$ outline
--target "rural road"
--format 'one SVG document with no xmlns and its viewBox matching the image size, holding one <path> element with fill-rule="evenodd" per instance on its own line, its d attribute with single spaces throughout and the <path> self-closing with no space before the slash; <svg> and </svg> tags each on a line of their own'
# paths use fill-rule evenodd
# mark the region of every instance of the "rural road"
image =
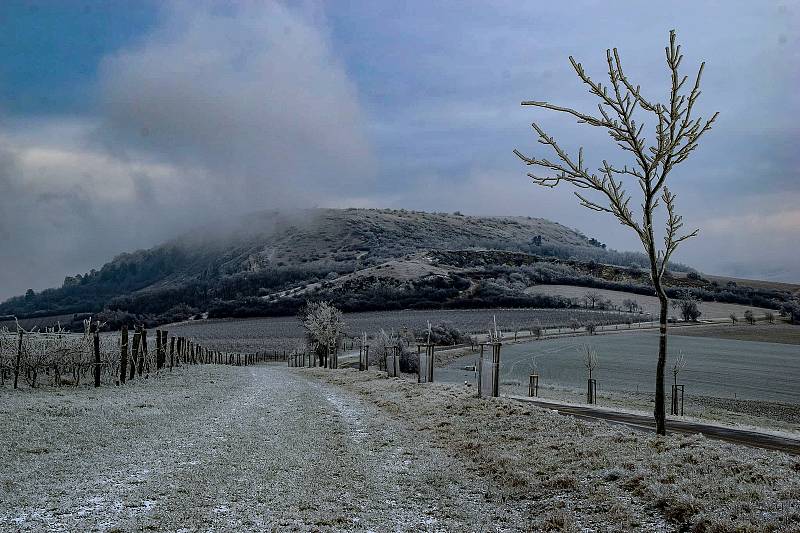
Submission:
<svg viewBox="0 0 800 533">
<path fill-rule="evenodd" d="M 5 421 L 0 443 L 0 531 L 131 531 L 152 530 L 185 531 L 354 530 L 358 531 L 421 530 L 483 530 L 504 514 L 507 518 L 514 511 L 485 497 L 487 482 L 465 464 L 426 442 L 418 432 L 350 393 L 275 365 L 257 365 L 246 369 L 221 366 L 163 375 L 117 388 L 40 391 L 5 395 L 0 403 L 0 417 Z"/>
<path fill-rule="evenodd" d="M 800 440 L 774 435 L 745 430 L 729 428 L 713 425 L 668 418 L 667 427 L 668 432 L 688 434 L 696 434 L 700 433 L 707 437 L 734 443 L 771 450 L 775 450 L 800 455 Z M 578 406 L 520 396 L 507 396 L 518 401 L 530 403 L 576 417 L 590 419 L 597 419 L 620 424 L 649 431 L 654 431 L 655 423 L 651 416 L 647 416 L 586 406 Z"/>
</svg>

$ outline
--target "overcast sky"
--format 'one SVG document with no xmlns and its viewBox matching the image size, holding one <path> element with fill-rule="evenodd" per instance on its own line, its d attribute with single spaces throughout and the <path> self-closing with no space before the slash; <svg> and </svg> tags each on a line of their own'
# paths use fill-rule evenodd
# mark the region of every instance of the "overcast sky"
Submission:
<svg viewBox="0 0 800 533">
<path fill-rule="evenodd" d="M 669 29 L 676 29 L 685 55 L 682 66 L 691 76 L 701 60 L 707 61 L 699 114 L 721 111 L 719 121 L 690 159 L 672 173 L 672 185 L 687 226 L 701 227 L 701 235 L 681 248 L 674 258 L 710 273 L 800 282 L 800 125 L 800 2 L 567 2 L 217 2 L 39 2 L 4 0 L 0 5 L 0 297 L 60 284 L 64 276 L 98 267 L 118 253 L 156 244 L 203 221 L 264 208 L 299 206 L 399 207 L 478 214 L 542 216 L 572 226 L 618 249 L 637 249 L 636 239 L 608 215 L 579 208 L 570 190 L 535 188 L 512 149 L 547 157 L 546 147 L 536 143 L 529 124 L 535 119 L 572 152 L 581 144 L 593 168 L 605 158 L 622 165 L 626 160 L 602 131 L 585 131 L 566 117 L 518 105 L 523 100 L 545 100 L 591 112 L 596 105 L 571 70 L 567 57 L 573 54 L 596 80 L 603 78 L 606 47 L 618 47 L 627 72 L 652 100 L 665 100 L 669 80 L 663 57 Z"/>
</svg>

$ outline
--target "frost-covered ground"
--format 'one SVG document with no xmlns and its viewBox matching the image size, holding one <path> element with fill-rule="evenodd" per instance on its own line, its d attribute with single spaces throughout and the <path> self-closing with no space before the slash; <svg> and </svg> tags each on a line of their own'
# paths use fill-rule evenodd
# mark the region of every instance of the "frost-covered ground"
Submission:
<svg viewBox="0 0 800 533">
<path fill-rule="evenodd" d="M 473 472 L 465 463 L 432 445 L 425 435 L 355 395 L 281 366 L 227 367 L 191 367 L 120 388 L 53 390 L 0 391 L 0 531 L 130 531 L 399 530 L 485 530 L 491 523 L 521 523 L 514 509 L 486 496 L 487 480 Z"/>
<path fill-rule="evenodd" d="M 303 371 L 357 393 L 380 407 L 382 412 L 405 423 L 448 454 L 471 465 L 469 469 L 490 482 L 486 487 L 487 498 L 505 503 L 515 509 L 521 522 L 512 523 L 512 529 L 586 531 L 797 531 L 800 520 L 800 458 L 708 440 L 700 436 L 669 436 L 664 438 L 600 422 L 586 422 L 505 399 L 478 399 L 462 386 L 438 384 L 420 385 L 398 379 L 377 379 L 374 373 L 343 372 L 327 373 L 316 369 Z"/>
<path fill-rule="evenodd" d="M 0 391 L 0 531 L 262 531 L 267 530 L 394 531 L 398 530 L 471 531 L 567 530 L 574 531 L 673 531 L 683 522 L 701 531 L 727 531 L 741 525 L 743 531 L 789 531 L 800 519 L 800 458 L 709 441 L 699 437 L 658 438 L 619 427 L 585 422 L 503 399 L 477 400 L 461 387 L 382 378 L 379 372 L 287 368 L 278 366 L 192 367 L 118 387 Z"/>
<path fill-rule="evenodd" d="M 685 415 L 732 425 L 766 428 L 800 434 L 800 389 L 796 386 L 800 375 L 800 361 L 796 345 L 743 341 L 739 340 L 674 336 L 670 339 L 666 393 L 670 396 L 673 377 L 671 371 L 676 353 L 683 353 L 685 357 L 678 379 L 685 387 Z M 654 372 L 658 338 L 656 332 L 626 331 L 620 334 L 553 338 L 517 344 L 507 343 L 502 347 L 500 369 L 501 393 L 527 395 L 528 377 L 531 373 L 539 373 L 540 396 L 552 400 L 576 403 L 585 401 L 587 376 L 583 361 L 584 346 L 590 346 L 597 354 L 598 366 L 594 371 L 601 406 L 652 412 Z M 476 374 L 468 369 L 478 361 L 478 354 L 467 350 L 437 353 L 437 358 L 443 368 L 437 370 L 440 380 L 456 383 L 473 382 Z"/>
</svg>

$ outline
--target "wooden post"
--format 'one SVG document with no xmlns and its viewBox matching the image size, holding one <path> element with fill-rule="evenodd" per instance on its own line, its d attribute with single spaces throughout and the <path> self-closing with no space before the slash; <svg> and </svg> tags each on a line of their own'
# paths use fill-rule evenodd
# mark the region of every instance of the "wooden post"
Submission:
<svg viewBox="0 0 800 533">
<path fill-rule="evenodd" d="M 175 340 L 175 339 L 174 335 L 173 337 L 170 338 L 170 347 L 169 351 L 170 355 L 170 371 L 172 370 L 174 363 Z"/>
<path fill-rule="evenodd" d="M 92 328 L 93 334 L 94 363 L 94 384 L 95 388 L 100 387 L 101 381 L 101 362 L 100 351 L 99 322 L 96 322 Z"/>
<path fill-rule="evenodd" d="M 130 356 L 130 370 L 129 379 L 133 379 L 135 375 L 135 371 L 138 361 L 138 357 L 140 349 L 141 333 L 138 327 L 137 327 L 134 333 L 132 349 Z"/>
<path fill-rule="evenodd" d="M 480 350 L 478 363 L 477 376 L 477 397 L 481 398 L 482 396 L 483 373 L 484 359 L 484 344 L 480 344 Z"/>
<path fill-rule="evenodd" d="M 684 385 L 680 384 L 673 384 L 672 388 L 671 415 L 676 415 L 684 416 Z"/>
<path fill-rule="evenodd" d="M 528 397 L 538 397 L 539 378 L 538 374 L 531 374 L 529 377 L 529 390 Z"/>
<path fill-rule="evenodd" d="M 156 371 L 160 370 L 161 366 L 161 330 L 156 329 L 155 334 L 156 332 Z"/>
<path fill-rule="evenodd" d="M 148 355 L 147 338 L 147 331 L 144 327 L 140 327 L 140 351 L 138 367 L 138 374 L 141 378 L 144 368 L 146 359 Z"/>
<path fill-rule="evenodd" d="M 166 330 L 161 330 L 161 339 L 159 344 L 160 346 L 160 360 L 158 365 L 159 369 L 164 367 L 166 363 L 166 349 L 168 333 Z"/>
<path fill-rule="evenodd" d="M 421 348 L 421 344 L 417 344 L 417 355 L 418 379 L 418 383 L 422 382 L 421 378 L 422 368 Z"/>
<path fill-rule="evenodd" d="M 496 342 L 492 344 L 493 349 L 492 356 L 492 397 L 499 397 L 499 372 L 500 354 L 501 342 Z"/>
<path fill-rule="evenodd" d="M 587 404 L 596 404 L 596 390 L 597 386 L 596 379 L 591 378 L 587 380 Z"/>
<path fill-rule="evenodd" d="M 128 352 L 128 326 L 123 324 L 121 332 L 120 377 L 120 382 L 125 385 L 127 374 Z"/>
<path fill-rule="evenodd" d="M 18 345 L 17 354 L 15 362 L 14 373 L 14 383 L 13 388 L 16 389 L 18 388 L 18 381 L 20 370 L 22 352 L 23 342 L 23 333 L 22 329 L 18 329 Z"/>
<path fill-rule="evenodd" d="M 435 346 L 436 345 L 432 344 L 427 345 L 427 350 L 429 355 L 428 360 L 428 369 L 427 367 L 428 375 L 428 382 L 433 382 L 434 380 L 435 351 Z"/>
</svg>

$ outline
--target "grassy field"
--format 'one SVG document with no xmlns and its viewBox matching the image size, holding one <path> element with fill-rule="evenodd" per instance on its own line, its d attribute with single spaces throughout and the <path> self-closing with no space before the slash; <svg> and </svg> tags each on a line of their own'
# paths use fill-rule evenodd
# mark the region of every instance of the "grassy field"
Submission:
<svg viewBox="0 0 800 533">
<path fill-rule="evenodd" d="M 66 314 L 64 315 L 58 315 L 39 318 L 27 318 L 19 320 L 20 326 L 28 330 L 36 328 L 43 330 L 48 327 L 52 327 L 56 326 L 60 323 L 62 325 L 68 324 L 73 318 L 74 314 Z M 0 328 L 5 327 L 12 331 L 16 329 L 16 322 L 13 320 L 0 320 Z"/>
<path fill-rule="evenodd" d="M 656 315 L 659 311 L 659 300 L 654 296 L 649 296 L 626 292 L 602 289 L 597 289 L 566 285 L 539 285 L 527 288 L 526 292 L 531 294 L 558 295 L 570 298 L 582 299 L 587 292 L 595 292 L 612 301 L 617 305 L 622 305 L 623 300 L 628 299 L 635 300 L 644 312 Z M 715 302 L 699 302 L 698 307 L 702 313 L 700 319 L 711 318 L 728 318 L 732 313 L 741 319 L 746 309 L 754 312 L 757 319 L 762 317 L 766 310 L 757 307 Z M 670 315 L 678 316 L 677 310 L 671 311 Z"/>
<path fill-rule="evenodd" d="M 774 281 L 758 280 L 747 279 L 703 274 L 704 277 L 712 281 L 715 281 L 721 285 L 724 285 L 731 281 L 735 282 L 740 286 L 744 286 L 764 289 L 785 290 L 796 294 L 800 294 L 800 284 Z M 683 277 L 687 273 L 674 273 L 678 277 Z"/>
<path fill-rule="evenodd" d="M 672 367 L 676 355 L 683 351 L 685 358 L 685 367 L 679 375 L 679 382 L 685 384 L 687 393 L 728 398 L 736 397 L 746 399 L 784 402 L 800 406 L 800 389 L 796 386 L 800 377 L 800 356 L 796 347 L 791 345 L 740 341 L 736 340 L 674 336 L 669 339 L 668 369 Z M 543 382 L 584 389 L 586 382 L 586 371 L 583 365 L 583 346 L 590 346 L 597 354 L 599 365 L 594 374 L 598 381 L 598 388 L 609 391 L 653 391 L 658 337 L 657 332 L 634 332 L 587 337 L 547 339 L 529 343 L 504 345 L 501 354 L 501 380 L 526 382 L 530 373 L 537 372 Z"/>
<path fill-rule="evenodd" d="M 667 364 L 667 394 L 673 379 L 671 372 L 675 354 L 683 352 L 685 356 L 685 367 L 679 375 L 678 382 L 685 385 L 685 412 L 689 416 L 736 425 L 768 428 L 795 433 L 800 432 L 800 389 L 795 385 L 800 377 L 800 356 L 795 345 L 685 336 L 671 336 L 669 340 L 669 358 Z M 658 335 L 654 332 L 635 331 L 616 334 L 548 339 L 525 343 L 504 345 L 501 352 L 501 393 L 527 395 L 528 375 L 538 373 L 540 377 L 540 397 L 581 404 L 585 399 L 587 372 L 583 364 L 583 347 L 588 344 L 597 353 L 599 367 L 594 371 L 601 405 L 649 412 L 652 408 Z M 437 370 L 438 379 L 454 383 L 472 383 L 475 378 L 474 372 L 465 368 L 475 363 L 478 355 L 469 353 L 445 363 L 445 367 Z"/>
<path fill-rule="evenodd" d="M 363 331 L 372 336 L 381 329 L 398 331 L 405 327 L 416 332 L 426 330 L 428 321 L 434 324 L 447 321 L 465 333 L 486 332 L 495 316 L 499 327 L 508 334 L 513 334 L 514 329 L 527 330 L 538 323 L 543 327 L 567 326 L 573 318 L 581 323 L 610 324 L 622 322 L 627 315 L 609 311 L 596 311 L 580 309 L 471 309 L 467 310 L 414 310 L 349 313 L 344 316 L 349 336 L 359 337 Z M 190 337 L 209 347 L 235 351 L 290 350 L 302 345 L 305 333 L 298 317 L 268 317 L 248 319 L 220 319 L 189 321 L 164 327 L 171 334 Z"/>
<path fill-rule="evenodd" d="M 735 325 L 714 325 L 686 328 L 672 328 L 671 334 L 679 336 L 701 337 L 775 343 L 800 345 L 800 326 L 783 323 L 770 324 L 758 323 L 754 325 L 739 324 Z"/>
</svg>

